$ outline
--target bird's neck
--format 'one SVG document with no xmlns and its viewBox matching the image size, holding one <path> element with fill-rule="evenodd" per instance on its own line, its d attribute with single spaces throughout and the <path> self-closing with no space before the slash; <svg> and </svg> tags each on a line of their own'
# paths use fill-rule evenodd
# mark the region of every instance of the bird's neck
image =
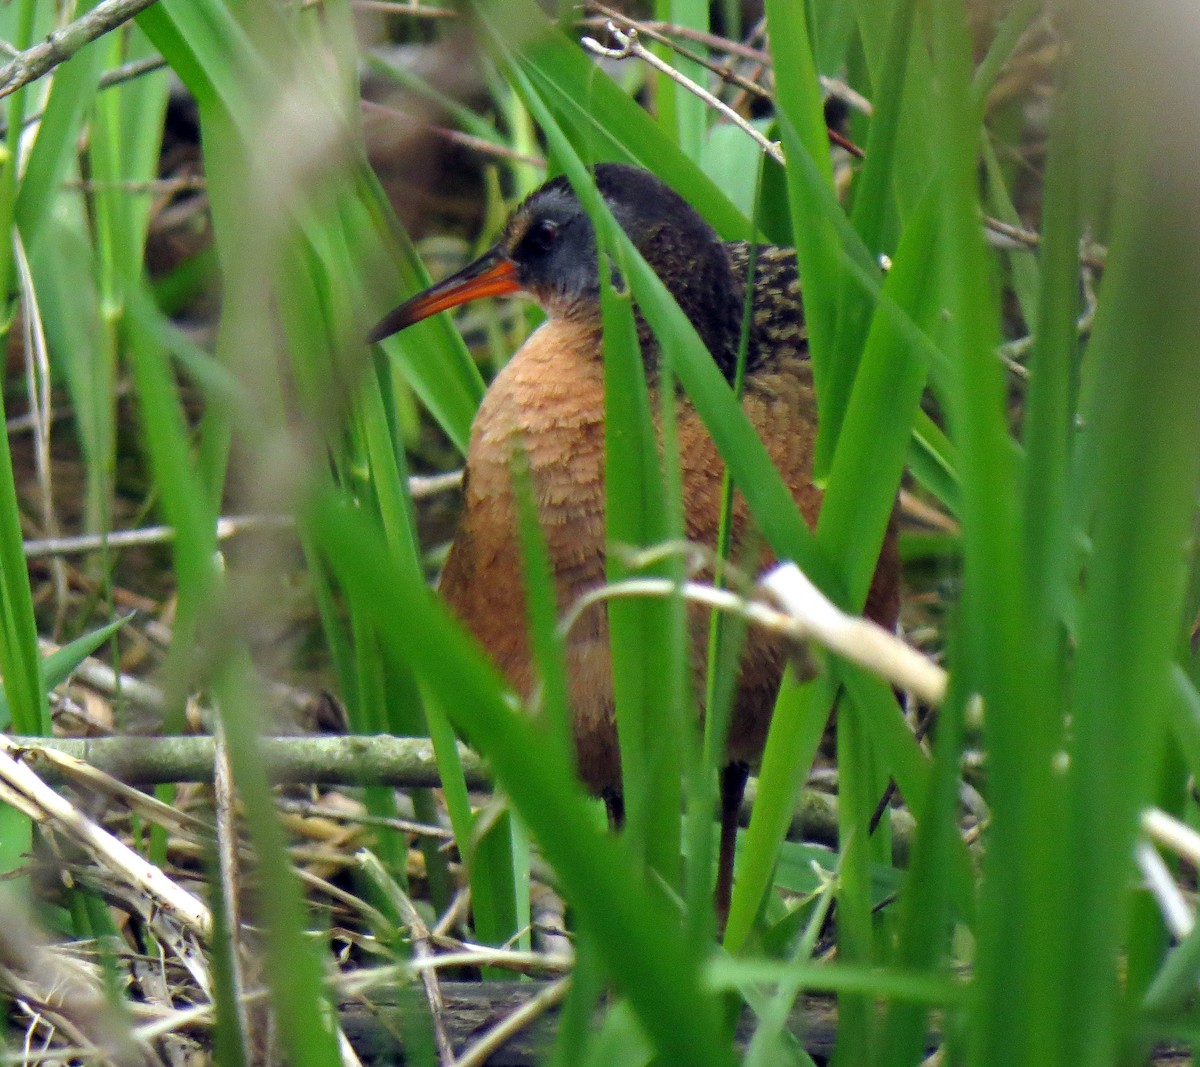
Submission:
<svg viewBox="0 0 1200 1067">
<path fill-rule="evenodd" d="M 714 245 L 698 257 L 685 257 L 671 249 L 659 249 L 659 257 L 665 262 L 651 264 L 688 319 L 726 378 L 732 382 L 736 369 L 744 300 L 744 278 L 733 270 L 724 246 Z M 542 302 L 551 320 L 568 322 L 573 329 L 601 334 L 601 307 L 594 294 L 587 300 L 564 301 L 555 293 L 555 299 Z M 646 370 L 651 379 L 657 376 L 661 359 L 661 344 L 635 300 L 634 305 L 635 323 Z M 617 275 L 613 280 L 618 288 L 624 288 L 626 283 Z"/>
<path fill-rule="evenodd" d="M 723 375 L 732 382 L 735 373 L 739 338 L 739 320 L 731 313 L 717 318 L 710 314 L 688 314 L 687 309 L 683 308 L 693 327 Z M 661 360 L 662 343 L 638 310 L 636 316 L 639 340 L 647 372 L 651 374 L 657 374 Z"/>
</svg>

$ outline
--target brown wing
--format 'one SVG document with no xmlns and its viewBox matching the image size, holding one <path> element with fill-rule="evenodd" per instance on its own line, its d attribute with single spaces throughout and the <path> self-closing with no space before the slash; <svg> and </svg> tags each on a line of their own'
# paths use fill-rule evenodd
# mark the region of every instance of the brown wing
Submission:
<svg viewBox="0 0 1200 1067">
<path fill-rule="evenodd" d="M 795 253 L 794 249 L 771 245 L 758 245 L 754 250 L 755 267 L 754 280 L 753 324 L 748 355 L 748 367 L 752 370 L 773 362 L 807 358 L 808 338 Z M 727 242 L 726 248 L 732 270 L 743 281 L 748 277 L 751 248 L 749 242 Z"/>
</svg>

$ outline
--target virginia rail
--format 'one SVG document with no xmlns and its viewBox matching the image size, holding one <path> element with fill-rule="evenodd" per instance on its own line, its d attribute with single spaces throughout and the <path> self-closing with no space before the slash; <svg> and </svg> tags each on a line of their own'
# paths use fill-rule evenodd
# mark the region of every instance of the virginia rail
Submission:
<svg viewBox="0 0 1200 1067">
<path fill-rule="evenodd" d="M 391 311 L 369 335 L 372 343 L 436 313 L 477 298 L 522 292 L 531 295 L 549 316 L 491 383 L 472 427 L 464 481 L 465 511 L 444 568 L 440 588 L 448 603 L 493 658 L 517 692 L 528 696 L 536 683 L 531 664 L 511 480 L 514 450 L 524 448 L 562 610 L 605 581 L 604 391 L 597 250 L 593 227 L 567 181 L 560 176 L 537 189 L 513 212 L 498 243 L 477 261 Z M 622 228 L 686 313 L 721 370 L 732 381 L 736 366 L 750 249 L 744 242 L 724 242 L 685 200 L 647 171 L 610 162 L 595 167 L 595 183 Z M 795 258 L 792 249 L 760 245 L 755 258 L 754 297 L 742 403 L 810 527 L 816 522 L 822 498 L 810 475 L 817 414 Z M 578 771 L 587 788 L 604 798 L 615 824 L 623 812 L 606 611 L 594 609 L 570 633 L 567 655 Z M 752 631 L 743 651 L 721 783 L 721 830 L 716 899 L 722 921 L 728 910 L 738 813 L 750 764 L 761 755 L 784 663 L 785 650 L 776 642 Z M 698 415 L 681 396 L 677 413 L 687 538 L 702 545 L 715 545 L 721 507 L 722 462 Z M 888 533 L 868 601 L 867 615 L 890 627 L 898 610 L 898 566 L 894 537 Z M 654 412 L 657 406 L 657 344 L 639 315 L 639 330 Z M 692 621 L 696 673 L 702 678 L 706 622 L 697 612 Z M 748 537 L 749 517 L 739 496 L 734 508 L 734 552 Z"/>
</svg>

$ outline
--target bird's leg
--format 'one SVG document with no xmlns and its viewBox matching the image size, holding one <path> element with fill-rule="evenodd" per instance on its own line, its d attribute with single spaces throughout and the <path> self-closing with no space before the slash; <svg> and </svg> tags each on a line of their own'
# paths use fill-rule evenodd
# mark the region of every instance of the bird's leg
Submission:
<svg viewBox="0 0 1200 1067">
<path fill-rule="evenodd" d="M 721 824 L 715 902 L 718 936 L 723 935 L 731 899 L 736 838 L 740 808 L 749 774 L 749 765 L 744 762 L 731 762 L 722 769 L 720 779 L 720 820 Z"/>
<path fill-rule="evenodd" d="M 602 794 L 608 817 L 610 829 L 615 832 L 623 828 L 625 820 L 625 810 L 623 794 L 615 789 L 606 789 Z"/>
</svg>

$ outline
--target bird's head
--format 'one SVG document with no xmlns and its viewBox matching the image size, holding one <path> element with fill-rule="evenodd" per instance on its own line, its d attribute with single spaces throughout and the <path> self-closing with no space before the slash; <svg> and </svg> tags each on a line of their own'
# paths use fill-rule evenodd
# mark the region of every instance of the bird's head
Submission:
<svg viewBox="0 0 1200 1067">
<path fill-rule="evenodd" d="M 599 325 L 600 289 L 595 230 L 566 178 L 558 177 L 539 187 L 513 212 L 497 244 L 472 264 L 405 302 L 384 318 L 368 336 L 374 343 L 435 313 L 486 296 L 526 293 L 535 299 L 551 318 L 575 319 Z M 715 355 L 736 342 L 741 306 L 741 281 L 733 276 L 724 244 L 715 232 L 684 199 L 648 171 L 622 164 L 608 163 L 595 167 L 596 185 L 624 232 L 666 285 Z"/>
</svg>

